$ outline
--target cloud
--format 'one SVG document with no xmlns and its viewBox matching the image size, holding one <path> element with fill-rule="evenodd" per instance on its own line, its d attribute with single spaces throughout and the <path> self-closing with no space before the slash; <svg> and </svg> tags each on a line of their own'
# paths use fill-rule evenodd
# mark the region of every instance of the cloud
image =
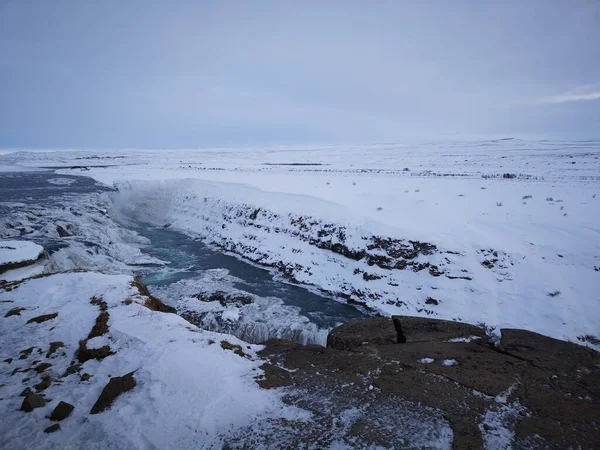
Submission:
<svg viewBox="0 0 600 450">
<path fill-rule="evenodd" d="M 569 102 L 588 101 L 600 100 L 600 84 L 596 84 L 590 86 L 582 87 L 563 94 L 554 95 L 543 97 L 534 102 L 537 104 L 560 104 Z"/>
</svg>

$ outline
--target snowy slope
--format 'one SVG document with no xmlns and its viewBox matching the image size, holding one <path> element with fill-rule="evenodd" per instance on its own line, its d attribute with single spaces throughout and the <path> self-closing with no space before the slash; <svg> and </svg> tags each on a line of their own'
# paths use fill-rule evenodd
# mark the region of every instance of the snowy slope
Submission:
<svg viewBox="0 0 600 450">
<path fill-rule="evenodd" d="M 257 368 L 263 363 L 254 353 L 259 347 L 249 345 L 231 336 L 202 331 L 174 314 L 153 311 L 142 305 L 147 301 L 132 283 L 132 277 L 85 272 L 58 274 L 0 287 L 0 341 L 0 359 L 4 361 L 0 367 L 0 410 L 4 418 L 0 423 L 0 447 L 4 449 L 39 448 L 113 448 L 117 449 L 144 448 L 184 449 L 199 448 L 221 448 L 222 441 L 235 430 L 267 416 L 273 417 L 295 413 L 282 407 L 277 391 L 261 390 L 253 380 L 262 372 Z M 100 302 L 104 302 L 109 317 L 107 332 L 86 342 L 89 350 L 109 345 L 111 354 L 103 359 L 89 359 L 67 374 L 67 370 L 78 358 L 77 351 L 92 329 L 103 309 Z M 134 371 L 135 388 L 118 396 L 109 410 L 91 415 L 90 411 L 110 377 L 122 376 Z M 60 423 L 60 430 L 51 434 L 43 433 L 53 422 L 46 418 L 61 400 L 75 406 L 71 415 Z M 24 398 L 19 395 L 26 386 L 45 396 L 46 405 L 29 412 L 19 411 Z M 54 313 L 58 316 L 41 323 L 28 323 L 32 318 Z M 63 344 L 50 354 L 51 342 Z M 49 387 L 39 386 L 45 377 L 50 381 Z M 225 349 L 222 340 L 233 345 L 232 349 Z M 20 308 L 18 314 L 5 315 L 15 308 Z M 235 353 L 238 344 L 244 356 Z M 39 366 L 44 363 L 52 364 L 44 369 Z"/>
</svg>

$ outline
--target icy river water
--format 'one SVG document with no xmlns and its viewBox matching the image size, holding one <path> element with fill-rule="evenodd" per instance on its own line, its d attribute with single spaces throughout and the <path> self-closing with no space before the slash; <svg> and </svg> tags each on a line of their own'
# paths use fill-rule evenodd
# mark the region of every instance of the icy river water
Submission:
<svg viewBox="0 0 600 450">
<path fill-rule="evenodd" d="M 110 227 L 123 228 L 126 232 L 138 237 L 139 241 L 136 245 L 144 255 L 163 261 L 160 265 L 127 263 L 131 273 L 138 274 L 151 291 L 176 307 L 181 301 L 196 308 L 200 319 L 197 325 L 209 329 L 231 333 L 255 343 L 272 337 L 291 338 L 306 343 L 325 343 L 327 331 L 335 326 L 365 316 L 353 307 L 322 296 L 303 287 L 286 283 L 274 273 L 213 249 L 199 240 L 178 232 L 142 223 L 131 218 L 111 217 Z M 88 178 L 62 175 L 49 172 L 0 173 L 0 220 L 9 231 L 14 230 L 16 217 L 38 220 L 19 228 L 20 237 L 37 241 L 51 252 L 71 246 L 73 250 L 69 258 L 74 261 L 83 260 L 75 255 L 75 248 L 83 243 L 87 251 L 85 269 L 90 269 L 90 259 L 98 253 L 105 259 L 103 238 L 93 242 L 95 235 L 102 237 L 107 218 L 90 216 L 89 225 L 98 230 L 87 229 L 85 233 L 78 232 L 82 227 L 74 224 L 71 228 L 68 217 L 80 217 L 94 212 L 94 202 L 96 198 L 110 203 L 108 199 L 119 193 Z M 215 291 L 249 296 L 255 300 L 251 305 L 221 304 L 217 301 L 207 302 L 189 298 L 191 293 L 201 290 L 208 295 Z M 69 232 L 69 236 L 55 236 L 56 222 Z M 104 270 L 99 262 L 98 270 Z M 86 205 L 78 207 L 84 200 Z"/>
</svg>

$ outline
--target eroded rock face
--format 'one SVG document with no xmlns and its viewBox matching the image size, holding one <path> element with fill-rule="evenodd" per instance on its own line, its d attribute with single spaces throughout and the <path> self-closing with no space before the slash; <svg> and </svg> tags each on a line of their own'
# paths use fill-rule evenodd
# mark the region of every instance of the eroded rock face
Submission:
<svg viewBox="0 0 600 450">
<path fill-rule="evenodd" d="M 136 382 L 133 376 L 134 372 L 132 372 L 120 377 L 112 377 L 101 393 L 98 399 L 91 409 L 90 414 L 97 414 L 110 408 L 115 400 L 123 393 L 132 389 L 136 386 Z"/>
<path fill-rule="evenodd" d="M 600 440 L 598 421 L 600 406 L 600 353 L 590 349 L 523 330 L 502 330 L 501 346 L 495 347 L 481 328 L 472 325 L 424 318 L 400 317 L 407 343 L 397 344 L 397 336 L 391 318 L 368 319 L 343 325 L 331 331 L 327 348 L 301 345 L 279 340 L 268 341 L 261 355 L 270 361 L 257 383 L 265 388 L 289 386 L 286 402 L 313 412 L 314 420 L 310 423 L 276 421 L 261 426 L 257 432 L 257 444 L 281 439 L 294 445 L 303 442 L 320 442 L 324 448 L 341 439 L 358 446 L 378 445 L 387 448 L 423 447 L 422 436 L 406 431 L 426 427 L 434 434 L 446 426 L 452 428 L 454 448 L 505 448 L 494 443 L 498 436 L 514 436 L 510 444 L 515 448 L 594 448 Z M 351 422 L 342 432 L 330 425 L 340 420 Z"/>
</svg>

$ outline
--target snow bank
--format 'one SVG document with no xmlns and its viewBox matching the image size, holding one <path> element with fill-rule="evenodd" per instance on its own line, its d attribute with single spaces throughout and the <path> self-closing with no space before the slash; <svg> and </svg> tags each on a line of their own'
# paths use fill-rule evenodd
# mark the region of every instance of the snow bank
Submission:
<svg viewBox="0 0 600 450">
<path fill-rule="evenodd" d="M 154 312 L 142 305 L 144 300 L 131 283 L 132 277 L 91 273 L 70 273 L 49 276 L 20 283 L 9 292 L 1 291 L 0 317 L 1 360 L 12 358 L 0 366 L 1 399 L 0 447 L 7 449 L 34 448 L 109 448 L 122 449 L 155 447 L 168 449 L 221 448 L 223 440 L 234 430 L 267 416 L 274 417 L 292 413 L 283 407 L 277 391 L 260 389 L 253 380 L 262 373 L 258 368 L 263 362 L 254 354 L 259 347 L 249 345 L 233 337 L 200 330 L 174 314 Z M 66 373 L 74 359 L 81 340 L 88 336 L 100 311 L 97 303 L 89 303 L 93 297 L 106 302 L 109 317 L 107 334 L 90 340 L 88 349 L 109 345 L 112 354 L 101 360 L 91 359 L 83 363 L 79 370 Z M 88 414 L 110 377 L 121 376 L 133 371 L 137 386 L 119 396 L 109 410 L 95 415 Z M 24 387 L 36 385 L 45 374 L 51 377 L 51 385 L 42 392 L 47 401 L 45 406 L 28 413 L 19 410 L 24 397 L 18 396 Z M 61 430 L 50 435 L 42 431 L 52 423 L 46 417 L 61 400 L 76 406 L 73 413 L 60 424 Z M 41 373 L 19 372 L 37 364 L 34 360 L 48 362 L 53 365 Z M 31 318 L 57 312 L 57 317 L 42 323 L 27 323 Z M 238 346 L 245 356 L 241 356 L 220 346 L 222 340 Z M 50 342 L 63 344 L 54 354 L 48 355 Z M 24 308 L 20 313 L 4 317 L 14 307 Z M 91 375 L 87 381 L 82 380 L 83 373 Z M 20 358 L 28 347 L 34 348 Z"/>
<path fill-rule="evenodd" d="M 1 239 L 0 242 L 0 271 L 2 270 L 2 266 L 16 265 L 32 263 L 39 258 L 43 251 L 43 247 L 30 241 L 10 240 Z"/>
</svg>

